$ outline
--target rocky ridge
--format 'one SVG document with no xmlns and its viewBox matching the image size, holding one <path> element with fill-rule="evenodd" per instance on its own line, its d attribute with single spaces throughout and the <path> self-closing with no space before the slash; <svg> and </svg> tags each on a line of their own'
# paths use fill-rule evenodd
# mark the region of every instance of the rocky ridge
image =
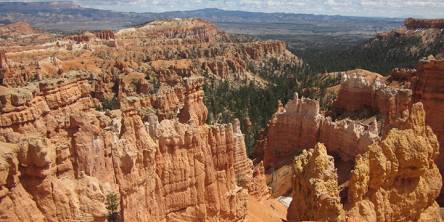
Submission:
<svg viewBox="0 0 444 222">
<path fill-rule="evenodd" d="M 306 148 L 313 147 L 318 142 L 324 143 L 329 151 L 333 152 L 345 161 L 353 160 L 356 155 L 366 151 L 366 147 L 379 138 L 385 128 L 396 125 L 397 120 L 404 118 L 405 112 L 411 103 L 412 91 L 408 89 L 395 88 L 388 85 L 383 77 L 378 74 L 362 70 L 355 70 L 341 73 L 341 82 L 333 108 L 340 113 L 346 113 L 345 117 L 352 117 L 354 113 L 366 109 L 379 115 L 379 120 L 372 115 L 364 115 L 361 119 L 351 118 L 338 118 L 334 119 L 320 109 L 319 102 L 306 98 L 300 98 L 296 94 L 294 99 L 289 101 L 285 107 L 281 106 L 270 121 L 261 141 L 255 149 L 259 158 L 264 160 L 265 169 L 278 168 L 284 164 L 296 154 Z"/>
<path fill-rule="evenodd" d="M 311 147 L 319 141 L 327 144 L 331 152 L 335 152 L 345 160 L 349 160 L 358 154 L 364 152 L 366 147 L 374 141 L 379 136 L 378 127 L 376 121 L 371 122 L 367 125 L 351 120 L 346 120 L 334 121 L 330 118 L 320 113 L 319 103 L 317 101 L 305 98 L 299 98 L 295 94 L 295 98 L 289 102 L 283 110 L 277 112 L 273 117 L 268 126 L 266 140 L 262 144 L 266 147 L 261 147 L 263 154 L 264 165 L 266 169 L 274 168 L 278 168 L 293 156 L 307 147 Z M 344 150 L 353 145 L 355 145 L 354 149 Z"/>
<path fill-rule="evenodd" d="M 268 125 L 255 149 L 257 157 L 264 162 L 269 184 L 273 189 L 273 194 L 277 196 L 287 194 L 291 191 L 289 171 L 288 164 L 292 161 L 292 157 L 300 154 L 302 150 L 313 147 L 319 142 L 324 144 L 329 154 L 335 158 L 339 171 L 339 183 L 345 182 L 350 176 L 347 172 L 352 168 L 355 157 L 367 151 L 369 145 L 384 138 L 392 128 L 399 128 L 408 116 L 409 107 L 415 102 L 423 102 L 427 114 L 426 123 L 432 127 L 442 148 L 441 115 L 437 113 L 440 109 L 440 77 L 442 72 L 440 69 L 441 59 L 430 58 L 420 63 L 416 69 L 407 70 L 401 69 L 394 70 L 393 75 L 386 77 L 363 70 L 356 70 L 331 74 L 340 77 L 341 82 L 338 86 L 332 87 L 331 91 L 337 95 L 333 103 L 332 109 L 328 111 L 321 110 L 317 101 L 305 98 L 300 99 L 296 97 L 285 106 L 278 106 L 277 111 Z M 437 166 L 442 171 L 441 154 L 437 158 Z M 441 198 L 437 200 L 441 203 Z"/>
<path fill-rule="evenodd" d="M 444 19 L 418 19 L 408 18 L 410 19 L 406 19 L 404 25 L 409 29 L 424 29 L 431 28 L 440 29 L 444 28 Z"/>
<path fill-rule="evenodd" d="M 442 221 L 438 205 L 435 201 L 439 194 L 442 185 L 440 173 L 434 161 L 439 153 L 439 145 L 436 137 L 430 127 L 426 126 L 425 113 L 422 103 L 417 103 L 412 106 L 408 119 L 397 128 L 391 129 L 385 138 L 370 145 L 365 153 L 357 156 L 355 166 L 350 179 L 345 185 L 338 186 L 338 179 L 334 163 L 333 157 L 327 155 L 327 150 L 322 144 L 318 144 L 314 149 L 308 151 L 304 150 L 302 154 L 295 159 L 294 166 L 295 176 L 293 194 L 294 198 L 288 211 L 288 221 L 310 220 L 331 221 L 395 221 L 399 220 L 420 221 Z M 344 197 L 340 197 L 339 192 L 345 191 Z"/>
<path fill-rule="evenodd" d="M 417 66 L 417 71 L 413 77 L 412 83 L 413 93 L 413 102 L 422 102 L 426 111 L 426 122 L 433 130 L 436 135 L 437 135 L 440 146 L 440 154 L 436 161 L 442 175 L 444 172 L 444 120 L 442 113 L 444 109 L 444 93 L 442 89 L 442 84 L 444 84 L 444 60 L 433 58 L 428 59 L 430 60 L 423 61 Z M 443 194 L 441 194 L 439 200 L 440 204 L 444 202 Z"/>
<path fill-rule="evenodd" d="M 0 217 L 10 221 L 105 221 L 108 213 L 105 207 L 106 196 L 113 193 L 118 194 L 121 220 L 129 221 L 245 221 L 249 196 L 261 199 L 268 196 L 263 165 L 254 166 L 247 156 L 243 135 L 239 128 L 239 123 L 206 125 L 208 110 L 203 103 L 204 73 L 233 81 L 241 80 L 259 81 L 246 65 L 253 63 L 259 65 L 272 57 L 284 62 L 298 62 L 297 58 L 287 51 L 283 42 L 244 42 L 234 39 L 203 20 L 184 19 L 154 22 L 138 28 L 122 30 L 116 33 L 107 31 L 69 36 L 49 36 L 52 40 L 44 43 L 34 42 L 24 45 L 11 43 L 10 47 L 2 46 L 0 100 L 0 139 L 2 148 L 0 158 L 0 186 L 1 194 Z M 27 37 L 19 34 L 19 40 Z"/>
<path fill-rule="evenodd" d="M 78 88 L 77 82 L 69 84 L 64 88 L 59 81 L 55 89 L 42 83 L 39 88 L 54 92 L 39 98 L 36 106 L 28 108 L 16 115 L 2 113 L 2 134 L 4 140 L 20 144 L 12 151 L 8 151 L 2 158 L 7 164 L 3 169 L 4 179 L 2 183 L 3 197 L 14 205 L 2 205 L 3 218 L 20 221 L 104 220 L 107 214 L 104 203 L 105 194 L 112 192 L 120 193 L 122 220 L 151 221 L 202 220 L 239 221 L 246 217 L 247 190 L 237 186 L 235 164 L 235 153 L 244 152 L 236 149 L 246 149 L 241 140 L 237 142 L 232 125 L 207 126 L 202 124 L 190 125 L 182 124 L 175 120 L 165 120 L 159 123 L 155 121 L 144 123 L 132 106 L 122 106 L 121 112 L 104 113 L 91 109 L 93 99 L 80 92 L 88 88 L 84 86 Z M 30 204 L 29 211 L 32 217 L 21 214 L 21 204 L 14 200 L 14 195 L 23 195 L 22 201 L 24 205 Z M 245 155 L 236 157 L 240 161 L 249 161 Z M 6 146 L 13 147 L 18 145 L 11 144 Z"/>
</svg>

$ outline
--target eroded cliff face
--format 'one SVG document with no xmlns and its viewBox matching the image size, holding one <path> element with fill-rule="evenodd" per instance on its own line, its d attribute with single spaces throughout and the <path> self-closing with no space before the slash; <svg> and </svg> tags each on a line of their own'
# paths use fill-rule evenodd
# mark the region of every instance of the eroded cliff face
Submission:
<svg viewBox="0 0 444 222">
<path fill-rule="evenodd" d="M 221 32 L 213 25 L 202 20 L 184 19 L 155 22 L 139 28 L 123 30 L 117 33 L 107 31 L 83 34 L 88 38 L 70 36 L 69 38 L 47 35 L 28 45 L 21 45 L 19 41 L 11 43 L 11 48 L 2 46 L 6 51 L 0 55 L 2 71 L 8 69 L 13 71 L 11 75 L 3 75 L 0 93 L 0 218 L 10 221 L 105 221 L 108 214 L 105 204 L 106 195 L 113 193 L 118 194 L 121 218 L 125 221 L 245 221 L 247 212 L 247 202 L 250 195 L 260 199 L 268 195 L 263 166 L 254 166 L 247 156 L 243 135 L 239 128 L 239 123 L 206 125 L 208 111 L 203 102 L 204 65 L 216 61 L 226 67 L 209 74 L 225 76 L 230 81 L 254 75 L 245 68 L 249 62 L 259 64 L 271 56 L 294 62 L 297 58 L 290 54 L 282 42 L 240 42 Z M 46 37 L 53 40 L 41 44 Z"/>
<path fill-rule="evenodd" d="M 433 129 L 441 145 L 442 118 L 438 110 L 442 110 L 440 98 L 441 75 L 441 60 L 430 59 L 421 63 L 416 70 L 395 70 L 393 75 L 388 78 L 363 70 L 355 70 L 333 74 L 341 78 L 341 83 L 335 88 L 337 96 L 333 103 L 333 109 L 328 111 L 321 110 L 317 101 L 305 98 L 301 99 L 297 97 L 289 101 L 285 107 L 280 105 L 255 148 L 255 152 L 258 158 L 264 161 L 264 165 L 268 176 L 268 183 L 272 187 L 274 196 L 284 195 L 290 191 L 288 169 L 293 157 L 299 154 L 303 150 L 314 146 L 319 142 L 324 144 L 330 155 L 334 157 L 338 164 L 339 172 L 339 182 L 344 182 L 349 177 L 348 173 L 356 156 L 367 151 L 369 145 L 382 138 L 393 128 L 399 128 L 408 116 L 408 110 L 413 102 L 423 102 L 427 115 L 426 121 Z M 442 168 L 442 159 L 437 157 L 438 168 Z"/>
<path fill-rule="evenodd" d="M 405 25 L 408 29 L 424 29 L 431 28 L 440 29 L 444 28 L 444 19 L 419 19 L 407 18 L 404 23 Z"/>
<path fill-rule="evenodd" d="M 325 146 L 319 143 L 311 150 L 304 150 L 302 154 L 296 157 L 294 165 L 293 190 L 294 194 L 288 211 L 287 220 L 292 221 L 343 221 L 345 217 L 343 208 L 340 202 L 338 180 L 334 164 L 333 157 L 328 156 Z"/>
<path fill-rule="evenodd" d="M 242 163 L 251 163 L 245 154 L 245 145 L 231 124 L 227 125 L 208 126 L 203 124 L 184 125 L 177 120 L 152 121 L 144 123 L 133 106 L 122 106 L 121 110 L 106 114 L 84 106 L 81 111 L 72 109 L 82 107 L 81 94 L 69 93 L 70 86 L 60 95 L 57 91 L 40 99 L 42 105 L 20 112 L 13 112 L 3 123 L 2 134 L 7 142 L 16 142 L 20 145 L 4 144 L 5 152 L 2 156 L 2 191 L 2 202 L 11 204 L 2 204 L 2 218 L 13 221 L 61 221 L 70 220 L 93 221 L 104 221 L 107 214 L 104 203 L 107 193 L 115 192 L 119 194 L 122 218 L 129 221 L 242 221 L 246 215 L 247 188 L 239 187 L 244 183 L 236 176 L 252 178 L 251 165 L 247 165 L 247 172 Z M 29 215 L 21 213 L 21 204 L 29 209 Z M 38 107 L 44 107 L 43 111 L 37 113 Z M 15 199 L 17 195 L 23 196 L 20 201 Z M 12 121 L 19 119 L 23 122 Z"/>
<path fill-rule="evenodd" d="M 438 206 L 435 200 L 438 196 L 442 185 L 441 176 L 434 161 L 439 152 L 439 145 L 436 137 L 430 127 L 426 126 L 425 113 L 422 103 L 417 103 L 412 106 L 408 119 L 398 128 L 391 129 L 385 138 L 370 145 L 365 153 L 357 156 L 350 180 L 343 186 L 339 187 L 335 170 L 333 158 L 327 155 L 325 147 L 318 144 L 314 150 L 306 151 L 296 158 L 294 165 L 295 174 L 293 200 L 288 212 L 289 221 L 311 220 L 334 221 L 344 221 L 344 213 L 347 221 L 396 221 L 400 220 L 415 221 L 442 221 Z M 340 203 L 339 190 L 347 187 L 348 192 Z M 303 211 L 304 207 L 312 205 L 318 206 L 318 208 L 310 208 Z M 325 211 L 318 211 L 319 207 Z"/>
<path fill-rule="evenodd" d="M 263 149 L 263 155 L 264 165 L 266 169 L 277 168 L 291 161 L 292 157 L 307 148 L 312 147 L 318 142 L 325 143 L 330 152 L 334 152 L 346 161 L 351 160 L 358 154 L 365 152 L 367 146 L 371 144 L 377 139 L 379 134 L 376 120 L 370 121 L 366 124 L 348 119 L 336 121 L 320 113 L 319 101 L 304 98 L 299 98 L 295 94 L 295 98 L 287 103 L 286 107 L 277 112 L 269 123 L 264 139 L 257 149 Z"/>
<path fill-rule="evenodd" d="M 421 62 L 418 66 L 413 82 L 413 100 L 417 102 L 422 102 L 426 111 L 426 123 L 432 128 L 434 133 L 437 135 L 440 146 L 440 154 L 437 160 L 437 164 L 442 174 L 444 171 L 444 149 L 443 151 L 444 143 L 444 118 L 443 114 L 444 108 L 444 92 L 441 90 L 444 83 L 444 60 L 432 59 Z M 444 198 L 441 193 L 440 199 L 440 203 L 444 202 Z"/>
<path fill-rule="evenodd" d="M 337 74 L 341 79 L 337 96 L 333 104 L 334 113 L 341 113 L 336 117 L 331 117 L 320 108 L 318 101 L 305 98 L 300 98 L 296 95 L 294 99 L 289 101 L 285 107 L 281 106 L 277 110 L 263 135 L 262 139 L 255 148 L 258 156 L 263 158 L 266 169 L 277 168 L 287 163 L 296 154 L 302 150 L 313 146 L 318 142 L 324 143 L 329 151 L 333 152 L 345 161 L 353 160 L 356 155 L 366 151 L 366 147 L 372 143 L 389 128 L 396 125 L 399 120 L 405 118 L 405 112 L 412 101 L 412 90 L 392 87 L 386 84 L 385 79 L 378 74 L 362 70 L 353 70 Z M 378 120 L 375 114 L 379 115 Z"/>
<path fill-rule="evenodd" d="M 403 112 L 406 111 L 411 103 L 412 97 L 412 92 L 410 89 L 396 88 L 387 85 L 385 78 L 378 74 L 369 72 L 365 70 L 354 70 L 343 73 L 342 80 L 337 98 L 334 102 L 334 108 L 338 110 L 337 112 L 344 113 L 350 113 L 351 117 L 354 113 L 361 112 L 364 110 L 372 113 L 376 113 L 382 117 L 385 125 L 391 125 L 403 116 Z"/>
</svg>

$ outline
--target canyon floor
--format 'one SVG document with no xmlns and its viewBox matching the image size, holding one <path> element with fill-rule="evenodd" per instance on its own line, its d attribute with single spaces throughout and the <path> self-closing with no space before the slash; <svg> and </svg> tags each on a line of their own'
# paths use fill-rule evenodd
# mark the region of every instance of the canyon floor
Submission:
<svg viewBox="0 0 444 222">
<path fill-rule="evenodd" d="M 258 200 L 250 197 L 248 201 L 248 206 L 247 221 L 268 222 L 281 222 L 286 220 L 287 208 L 281 203 L 276 199 L 272 199 Z"/>
</svg>

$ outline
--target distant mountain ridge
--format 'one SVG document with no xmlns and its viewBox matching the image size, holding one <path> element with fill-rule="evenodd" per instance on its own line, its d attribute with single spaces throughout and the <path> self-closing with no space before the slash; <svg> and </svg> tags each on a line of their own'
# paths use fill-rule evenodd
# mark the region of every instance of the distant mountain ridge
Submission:
<svg viewBox="0 0 444 222">
<path fill-rule="evenodd" d="M 33 10 L 40 9 L 38 10 L 51 9 L 71 9 L 82 8 L 80 4 L 75 3 L 71 1 L 57 1 L 53 2 L 5 2 L 1 3 L 0 7 L 4 10 Z"/>
<path fill-rule="evenodd" d="M 369 31 L 384 31 L 401 25 L 403 20 L 390 18 L 373 18 L 323 15 L 281 13 L 248 12 L 242 11 L 228 11 L 219 9 L 211 8 L 188 11 L 177 11 L 158 13 L 144 13 L 122 12 L 89 8 L 85 8 L 75 3 L 67 1 L 68 2 L 35 2 L 31 3 L 23 2 L 6 2 L 0 3 L 0 24 L 5 24 L 20 21 L 25 21 L 40 29 L 52 31 L 73 32 L 82 30 L 115 29 L 132 26 L 150 21 L 159 19 L 174 18 L 197 17 L 205 19 L 215 23 L 227 31 L 240 33 L 253 34 L 266 34 L 275 33 L 274 27 L 279 27 L 280 32 L 283 25 L 287 26 L 290 25 L 287 32 L 294 32 L 290 30 L 309 30 L 314 32 L 319 31 L 354 31 L 358 30 Z M 265 27 L 268 30 L 260 30 Z"/>
</svg>

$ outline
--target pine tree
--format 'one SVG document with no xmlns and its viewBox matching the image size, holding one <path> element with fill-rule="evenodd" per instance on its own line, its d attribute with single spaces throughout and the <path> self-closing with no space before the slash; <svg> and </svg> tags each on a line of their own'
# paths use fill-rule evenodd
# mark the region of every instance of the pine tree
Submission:
<svg viewBox="0 0 444 222">
<path fill-rule="evenodd" d="M 108 210 L 108 214 L 107 218 L 108 222 L 116 222 L 120 221 L 119 206 L 119 198 L 117 194 L 115 193 L 109 193 L 106 197 L 106 209 Z"/>
</svg>

